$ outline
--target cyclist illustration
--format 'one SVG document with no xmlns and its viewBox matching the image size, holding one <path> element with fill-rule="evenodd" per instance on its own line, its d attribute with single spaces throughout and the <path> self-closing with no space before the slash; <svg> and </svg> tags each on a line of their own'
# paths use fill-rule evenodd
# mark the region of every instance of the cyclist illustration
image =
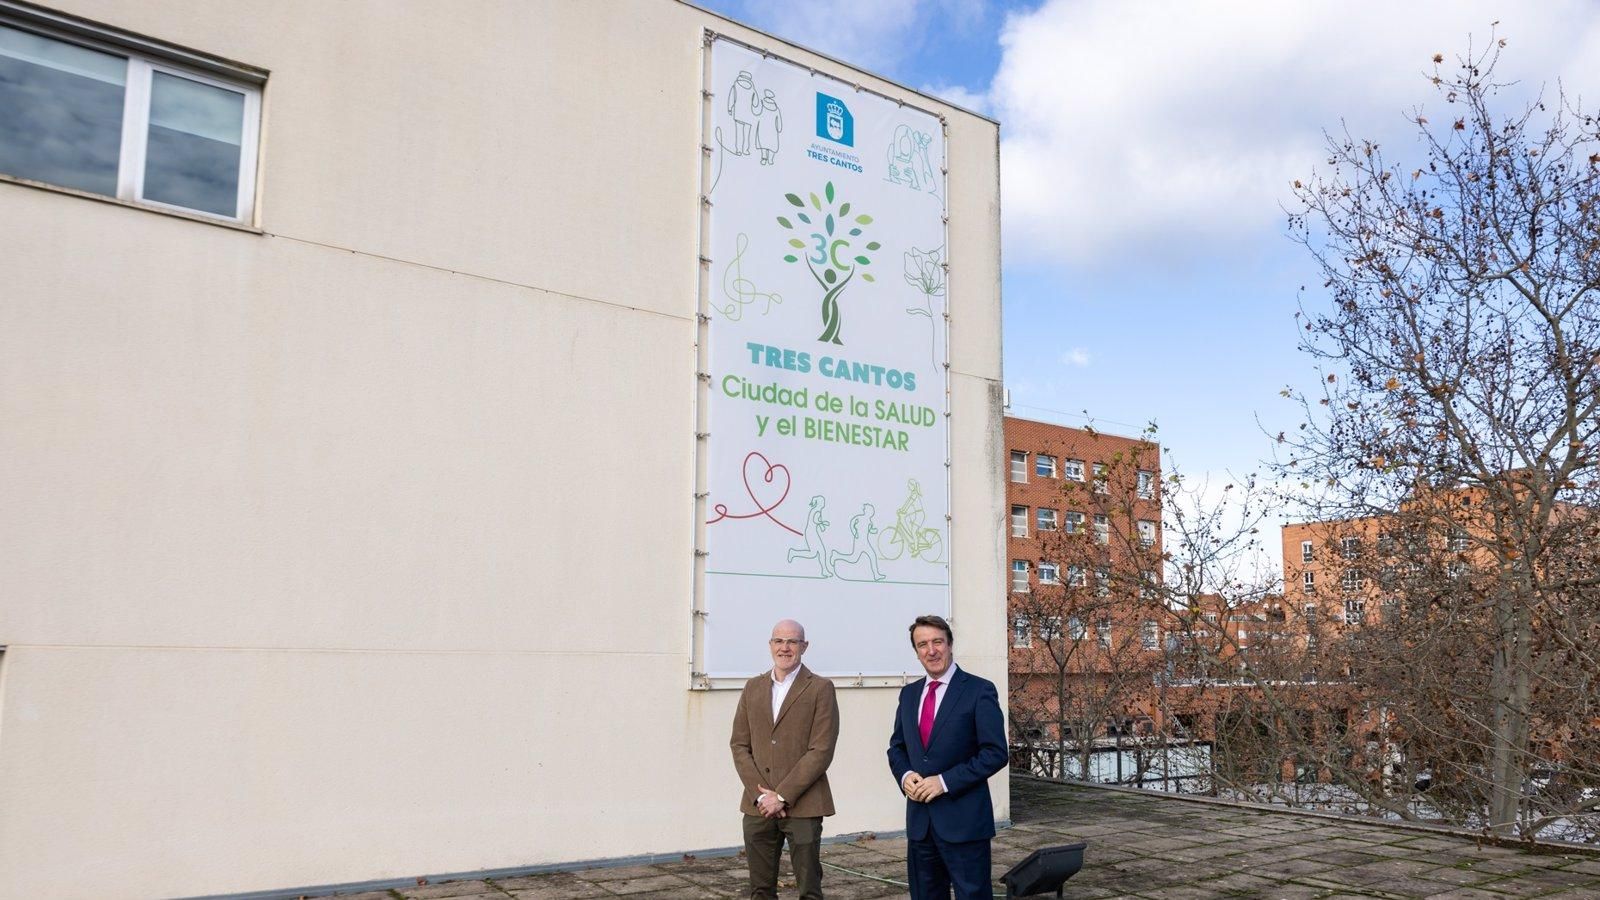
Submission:
<svg viewBox="0 0 1600 900">
<path fill-rule="evenodd" d="M 942 562 L 943 538 L 937 529 L 924 527 L 925 513 L 922 504 L 922 491 L 918 481 L 912 477 L 907 484 L 909 494 L 906 500 L 897 510 L 895 523 L 889 530 L 881 532 L 879 538 L 880 557 L 885 560 L 895 560 L 908 552 L 911 557 L 932 563 Z"/>
<path fill-rule="evenodd" d="M 830 525 L 823 517 L 822 511 L 825 505 L 825 499 L 820 495 L 816 495 L 811 498 L 803 532 L 804 548 L 790 548 L 787 553 L 787 561 L 792 562 L 797 559 L 816 559 L 819 565 L 820 576 L 825 578 L 833 575 L 827 551 L 822 539 L 822 532 Z"/>
<path fill-rule="evenodd" d="M 850 518 L 849 526 L 852 537 L 851 553 L 835 550 L 830 553 L 830 560 L 836 577 L 847 578 L 838 572 L 838 565 L 842 562 L 852 565 L 852 569 L 864 559 L 873 581 L 882 581 L 886 577 L 879 572 L 877 564 L 877 551 L 872 538 L 880 532 L 873 523 L 874 507 L 869 503 L 864 503 L 860 513 Z M 849 578 L 845 580 L 863 580 Z"/>
</svg>

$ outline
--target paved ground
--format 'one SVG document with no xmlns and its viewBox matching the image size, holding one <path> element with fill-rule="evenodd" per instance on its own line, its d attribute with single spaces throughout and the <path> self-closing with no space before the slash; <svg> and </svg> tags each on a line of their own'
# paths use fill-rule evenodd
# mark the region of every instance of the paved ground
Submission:
<svg viewBox="0 0 1600 900">
<path fill-rule="evenodd" d="M 1477 844 L 1474 840 L 1348 821 L 1055 784 L 1024 777 L 1012 777 L 1014 827 L 1003 831 L 993 846 L 996 877 L 1037 847 L 1087 840 L 1085 868 L 1068 883 L 1066 896 L 1076 898 L 1392 898 L 1459 898 L 1469 900 L 1544 897 L 1600 897 L 1600 856 L 1575 853 L 1540 854 Z M 341 896 L 339 900 L 509 900 L 574 900 L 623 896 L 667 900 L 740 897 L 746 871 L 740 858 L 712 858 L 621 868 L 606 868 L 485 881 L 468 881 Z M 863 839 L 824 847 L 825 887 L 829 899 L 904 898 L 904 840 Z M 794 898 L 792 879 L 780 884 L 780 897 Z"/>
</svg>

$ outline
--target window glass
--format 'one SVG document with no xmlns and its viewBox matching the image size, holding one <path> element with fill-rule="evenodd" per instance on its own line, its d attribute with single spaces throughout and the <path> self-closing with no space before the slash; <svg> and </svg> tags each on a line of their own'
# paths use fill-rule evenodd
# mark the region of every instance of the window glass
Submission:
<svg viewBox="0 0 1600 900">
<path fill-rule="evenodd" d="M 1054 477 L 1056 460 L 1054 456 L 1039 454 L 1035 456 L 1035 474 L 1041 477 Z"/>
<path fill-rule="evenodd" d="M 105 195 L 116 195 L 127 62 L 124 58 L 43 37 L 0 25 L 0 173 Z"/>
<path fill-rule="evenodd" d="M 151 107 L 143 198 L 230 217 L 237 215 L 245 95 L 238 92 L 156 71 L 151 80 Z"/>
</svg>

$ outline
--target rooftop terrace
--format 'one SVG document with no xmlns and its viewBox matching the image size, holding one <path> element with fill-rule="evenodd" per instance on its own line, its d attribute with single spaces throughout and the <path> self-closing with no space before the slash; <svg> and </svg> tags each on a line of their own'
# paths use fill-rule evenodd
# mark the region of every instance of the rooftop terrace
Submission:
<svg viewBox="0 0 1600 900">
<path fill-rule="evenodd" d="M 1168 796 L 1055 783 L 1014 774 L 1012 781 L 1014 827 L 1002 831 L 994 843 L 995 878 L 1036 848 L 1077 841 L 1088 841 L 1084 869 L 1067 884 L 1066 896 L 1076 898 L 1463 898 L 1600 897 L 1600 856 L 1578 850 L 1541 852 L 1482 844 L 1471 837 L 1276 810 L 1191 801 Z M 420 900 L 437 897 L 458 900 L 575 900 L 621 896 L 667 900 L 740 897 L 746 872 L 741 858 L 722 856 L 640 865 L 435 884 L 340 896 L 344 900 Z M 904 897 L 905 840 L 863 837 L 824 846 L 825 889 L 830 900 Z M 786 869 L 779 896 L 796 896 Z"/>
</svg>

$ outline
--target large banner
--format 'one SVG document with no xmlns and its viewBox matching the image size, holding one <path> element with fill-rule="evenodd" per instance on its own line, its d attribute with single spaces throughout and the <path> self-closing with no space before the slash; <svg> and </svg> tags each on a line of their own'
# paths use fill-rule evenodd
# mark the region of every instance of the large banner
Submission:
<svg viewBox="0 0 1600 900">
<path fill-rule="evenodd" d="M 713 677 L 748 676 L 772 665 L 764 645 L 775 620 L 791 616 L 806 625 L 812 645 L 807 665 L 829 675 L 895 675 L 920 670 L 909 648 L 906 626 L 919 613 L 949 614 L 949 578 L 944 133 L 939 118 L 720 37 L 711 44 L 709 229 L 707 403 L 705 551 L 706 673 Z"/>
</svg>

